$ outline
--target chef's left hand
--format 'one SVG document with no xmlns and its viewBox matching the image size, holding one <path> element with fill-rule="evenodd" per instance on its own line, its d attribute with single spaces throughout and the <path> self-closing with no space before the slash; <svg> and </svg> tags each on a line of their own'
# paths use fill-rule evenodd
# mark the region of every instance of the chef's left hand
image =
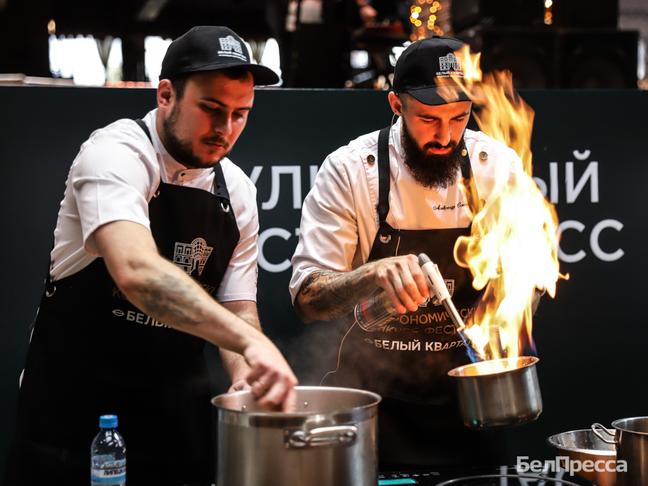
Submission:
<svg viewBox="0 0 648 486">
<path fill-rule="evenodd" d="M 294 388 L 299 382 L 284 357 L 275 345 L 264 335 L 259 333 L 258 336 L 249 341 L 242 354 L 251 370 L 245 380 L 252 386 L 251 391 L 260 407 L 269 409 L 278 408 L 285 412 L 296 410 L 296 392 Z"/>
</svg>

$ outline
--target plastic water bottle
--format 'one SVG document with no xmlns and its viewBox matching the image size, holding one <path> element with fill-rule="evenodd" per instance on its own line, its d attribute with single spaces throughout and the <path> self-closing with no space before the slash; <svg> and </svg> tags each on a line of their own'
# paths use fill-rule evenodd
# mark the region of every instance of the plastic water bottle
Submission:
<svg viewBox="0 0 648 486">
<path fill-rule="evenodd" d="M 99 421 L 100 431 L 95 437 L 91 446 L 91 486 L 125 486 L 126 482 L 126 448 L 124 440 L 117 430 L 118 420 L 117 415 L 101 415 Z"/>
</svg>

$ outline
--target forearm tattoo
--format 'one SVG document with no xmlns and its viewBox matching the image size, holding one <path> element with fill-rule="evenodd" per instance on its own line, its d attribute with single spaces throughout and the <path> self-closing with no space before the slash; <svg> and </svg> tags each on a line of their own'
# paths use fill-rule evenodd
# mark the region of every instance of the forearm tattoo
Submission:
<svg viewBox="0 0 648 486">
<path fill-rule="evenodd" d="M 169 273 L 163 273 L 152 278 L 148 279 L 139 294 L 140 304 L 145 312 L 162 322 L 172 325 L 194 325 L 204 321 L 205 317 L 200 303 L 201 297 L 192 282 L 186 282 Z"/>
<path fill-rule="evenodd" d="M 351 312 L 357 302 L 375 290 L 375 283 L 360 269 L 350 272 L 316 271 L 308 275 L 301 287 L 298 295 L 301 314 L 314 320 L 329 320 L 341 317 Z"/>
</svg>

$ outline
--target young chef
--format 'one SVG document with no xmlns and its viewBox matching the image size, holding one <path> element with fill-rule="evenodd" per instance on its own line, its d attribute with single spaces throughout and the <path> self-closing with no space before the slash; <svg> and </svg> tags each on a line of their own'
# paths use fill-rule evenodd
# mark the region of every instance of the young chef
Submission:
<svg viewBox="0 0 648 486">
<path fill-rule="evenodd" d="M 205 340 L 219 346 L 235 390 L 249 385 L 263 405 L 288 405 L 294 396 L 295 376 L 277 348 L 261 332 L 256 306 L 258 218 L 254 185 L 227 156 L 244 129 L 254 100 L 253 85 L 274 84 L 279 80 L 270 69 L 252 63 L 245 45 L 239 36 L 226 27 L 203 26 L 193 28 L 171 43 L 163 61 L 157 95 L 157 107 L 140 120 L 122 119 L 92 133 L 73 162 L 58 216 L 48 278 L 31 338 L 19 395 L 17 435 L 9 465 L 8 484 L 87 484 L 89 476 L 89 448 L 101 414 L 113 413 L 119 416 L 119 429 L 126 441 L 128 485 L 214 483 L 210 393 L 203 351 Z"/>
<path fill-rule="evenodd" d="M 392 126 L 361 136 L 327 156 L 303 205 L 299 242 L 292 261 L 293 271 L 290 288 L 296 311 L 306 321 L 338 319 L 351 313 L 355 305 L 380 289 L 401 315 L 376 331 L 366 331 L 351 319 L 333 345 L 339 350 L 337 367 L 325 376 L 324 384 L 368 389 L 383 395 L 379 416 L 379 447 L 381 467 L 410 464 L 446 465 L 488 463 L 498 460 L 486 434 L 471 432 L 461 424 L 455 393 L 446 372 L 469 361 L 458 334 L 442 308 L 426 302 L 431 295 L 415 256 L 423 251 L 438 264 L 461 314 L 466 317 L 481 296 L 472 288 L 470 272 L 454 263 L 453 247 L 458 235 L 469 235 L 471 222 L 459 186 L 460 179 L 474 178 L 481 197 L 486 198 L 492 186 L 495 168 L 503 163 L 507 170 L 519 170 L 520 162 L 514 151 L 484 134 L 466 129 L 471 112 L 471 102 L 462 92 L 456 102 L 446 102 L 437 90 L 437 82 L 464 75 L 454 53 L 464 44 L 447 37 L 434 37 L 412 43 L 397 60 L 394 76 L 394 90 L 387 95 L 393 113 L 401 118 Z"/>
</svg>

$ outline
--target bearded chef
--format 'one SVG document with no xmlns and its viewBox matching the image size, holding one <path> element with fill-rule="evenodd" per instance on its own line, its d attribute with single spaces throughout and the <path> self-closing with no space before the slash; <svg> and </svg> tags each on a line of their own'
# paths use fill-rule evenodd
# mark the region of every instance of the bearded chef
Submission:
<svg viewBox="0 0 648 486">
<path fill-rule="evenodd" d="M 89 476 L 89 449 L 101 413 L 116 413 L 119 418 L 119 428 L 126 441 L 128 485 L 213 483 L 215 472 L 209 383 L 203 349 L 206 341 L 219 346 L 235 390 L 249 386 L 262 405 L 287 406 L 294 397 L 295 376 L 277 348 L 261 333 L 256 305 L 258 217 L 254 184 L 227 156 L 244 128 L 254 101 L 254 85 L 278 83 L 278 77 L 268 68 L 252 63 L 243 40 L 227 27 L 197 26 L 172 42 L 164 58 L 157 94 L 157 107 L 139 120 L 121 119 L 92 133 L 72 163 L 57 222 L 48 278 L 31 338 L 19 396 L 16 440 L 9 463 L 8 484 L 87 484 Z"/>
<path fill-rule="evenodd" d="M 299 242 L 292 260 L 293 268 L 290 290 L 296 311 L 305 322 L 343 320 L 342 329 L 334 345 L 338 348 L 337 365 L 324 377 L 323 384 L 368 389 L 383 395 L 379 416 L 379 449 L 381 468 L 404 465 L 451 465 L 498 462 L 489 435 L 470 431 L 461 424 L 455 392 L 447 375 L 448 370 L 469 362 L 459 336 L 442 307 L 427 302 L 431 295 L 415 255 L 424 252 L 438 265 L 453 294 L 453 300 L 462 315 L 466 318 L 480 299 L 480 293 L 472 288 L 470 272 L 454 263 L 453 246 L 459 236 L 470 234 L 471 220 L 458 183 L 474 179 L 481 199 L 489 197 L 496 169 L 521 170 L 520 160 L 513 150 L 478 131 L 466 129 L 471 113 L 471 102 L 461 91 L 451 103 L 441 96 L 436 85 L 464 75 L 454 53 L 464 46 L 460 41 L 445 37 L 432 37 L 410 44 L 397 61 L 389 104 L 398 121 L 390 127 L 361 136 L 330 154 L 325 160 L 303 205 Z M 341 319 L 352 313 L 354 306 L 379 290 L 383 289 L 385 297 L 400 315 L 377 330 L 364 330 L 357 321 Z"/>
</svg>

